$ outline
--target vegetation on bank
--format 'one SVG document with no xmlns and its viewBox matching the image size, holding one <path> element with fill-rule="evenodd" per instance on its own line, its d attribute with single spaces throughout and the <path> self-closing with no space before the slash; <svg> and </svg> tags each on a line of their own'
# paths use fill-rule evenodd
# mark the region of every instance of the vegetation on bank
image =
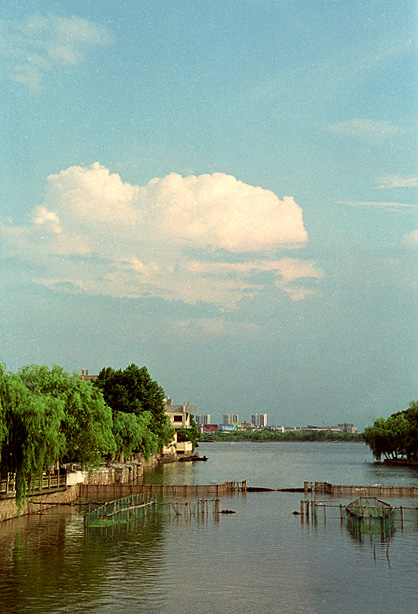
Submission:
<svg viewBox="0 0 418 614">
<path fill-rule="evenodd" d="M 136 451 L 147 458 L 172 440 L 173 430 L 165 413 L 164 391 L 150 376 L 146 368 L 131 364 L 124 370 L 107 367 L 101 370 L 95 382 L 83 381 L 78 373 L 69 374 L 59 366 L 51 367 L 32 365 L 23 367 L 16 373 L 7 372 L 0 364 L 0 474 L 16 473 L 16 496 L 18 507 L 25 501 L 26 491 L 44 471 L 65 462 L 80 462 L 83 467 L 96 466 L 111 458 L 124 458 Z M 190 429 L 178 430 L 179 440 L 188 439 L 196 446 L 198 441 L 366 441 L 376 458 L 418 460 L 418 401 L 413 401 L 407 410 L 394 413 L 387 419 L 379 418 L 361 434 L 338 433 L 329 431 L 296 431 L 282 432 L 265 429 L 252 431 L 221 431 L 199 434 L 193 419 Z"/>
<path fill-rule="evenodd" d="M 152 453 L 157 451 L 172 440 L 173 430 L 165 413 L 165 392 L 157 382 L 152 380 L 146 368 L 132 364 L 123 370 L 115 370 L 110 367 L 102 369 L 97 378 L 93 382 L 93 386 L 103 394 L 104 401 L 112 410 L 117 429 L 115 431 L 117 448 L 117 454 L 124 453 L 126 457 L 134 451 L 140 451 L 147 458 Z"/>
<path fill-rule="evenodd" d="M 190 428 L 186 429 L 187 428 L 176 429 L 177 437 L 177 442 L 188 441 L 192 442 L 193 450 L 199 445 L 198 443 L 201 439 L 201 435 L 197 426 L 194 418 L 191 413 L 189 417 Z"/>
<path fill-rule="evenodd" d="M 25 499 L 26 491 L 43 472 L 62 462 L 80 462 L 84 468 L 96 466 L 108 459 L 139 452 L 146 457 L 171 441 L 173 432 L 164 410 L 164 391 L 149 375 L 145 367 L 140 368 L 133 364 L 123 370 L 103 369 L 95 383 L 83 381 L 78 373 L 69 374 L 59 366 L 51 367 L 33 365 L 22 367 L 16 374 L 8 372 L 0 365 L 0 472 L 2 476 L 10 472 L 16 474 L 16 499 L 19 507 Z"/>
<path fill-rule="evenodd" d="M 376 460 L 380 461 L 382 456 L 386 459 L 406 459 L 409 461 L 418 461 L 418 401 L 412 401 L 408 409 L 394 413 L 387 418 L 380 418 L 375 421 L 372 426 L 366 427 L 364 434 L 364 440 L 369 446 Z"/>
<path fill-rule="evenodd" d="M 265 429 L 258 430 L 220 431 L 200 434 L 200 442 L 220 441 L 251 441 L 262 442 L 285 441 L 362 441 L 362 435 L 357 433 L 342 433 L 327 431 L 292 431 L 284 432 Z"/>
</svg>

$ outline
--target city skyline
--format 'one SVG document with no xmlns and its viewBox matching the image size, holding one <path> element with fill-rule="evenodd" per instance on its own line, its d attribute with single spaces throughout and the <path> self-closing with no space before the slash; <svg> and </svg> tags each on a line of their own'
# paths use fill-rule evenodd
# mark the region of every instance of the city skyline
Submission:
<svg viewBox="0 0 418 614">
<path fill-rule="evenodd" d="M 418 396 L 418 307 L 417 38 L 417 6 L 415 0 L 398 3 L 376 0 L 226 0 L 199 1 L 121 0 L 118 4 L 68 1 L 4 0 L 0 7 L 0 49 L 2 172 L 0 176 L 1 340 L 0 361 L 11 371 L 27 364 L 59 364 L 69 371 L 97 373 L 104 367 L 123 368 L 132 363 L 144 366 L 170 397 L 191 399 L 203 413 L 267 413 L 272 424 L 285 414 L 287 423 L 339 424 L 347 418 L 361 429 L 377 418 L 404 409 Z"/>
</svg>

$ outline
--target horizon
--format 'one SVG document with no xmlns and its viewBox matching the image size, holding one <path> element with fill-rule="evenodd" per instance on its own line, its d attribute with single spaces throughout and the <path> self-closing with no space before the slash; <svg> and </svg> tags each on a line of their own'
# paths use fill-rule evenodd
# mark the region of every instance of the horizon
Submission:
<svg viewBox="0 0 418 614">
<path fill-rule="evenodd" d="M 259 0 L 198 1 L 122 0 L 116 4 L 51 0 L 46 11 L 43 0 L 4 0 L 0 8 L 0 65 L 3 154 L 0 180 L 1 338 L 0 362 L 13 371 L 27 364 L 58 364 L 68 371 L 98 373 L 103 367 L 143 366 L 171 398 L 188 399 L 204 414 L 265 413 L 276 423 L 354 423 L 360 431 L 377 419 L 407 408 L 418 395 L 418 307 L 417 36 L 418 14 L 415 0 L 396 5 L 387 1 Z"/>
</svg>

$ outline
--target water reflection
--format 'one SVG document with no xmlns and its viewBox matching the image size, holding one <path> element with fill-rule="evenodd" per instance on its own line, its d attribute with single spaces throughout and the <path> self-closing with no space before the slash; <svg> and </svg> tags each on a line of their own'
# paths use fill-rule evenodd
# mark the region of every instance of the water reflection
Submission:
<svg viewBox="0 0 418 614">
<path fill-rule="evenodd" d="M 246 614 L 325 614 L 336 611 L 340 614 L 388 614 L 398 610 L 405 614 L 416 613 L 416 598 L 418 515 L 415 509 L 405 513 L 403 531 L 399 519 L 395 521 L 396 530 L 389 540 L 380 540 L 380 536 L 355 540 L 341 520 L 339 504 L 344 505 L 350 501 L 323 497 L 338 506 L 318 514 L 315 522 L 304 522 L 292 512 L 300 509 L 301 493 L 261 492 L 222 498 L 221 507 L 235 510 L 235 515 L 222 515 L 215 523 L 211 515 L 202 523 L 197 517 L 169 519 L 166 512 L 149 517 L 146 522 L 84 531 L 82 509 L 63 508 L 43 516 L 34 516 L 0 524 L 0 612 L 23 614 L 98 614 L 114 612 L 121 614 L 203 614 L 209 613 Z M 303 481 L 328 479 L 335 483 L 398 483 L 410 473 L 401 471 L 376 480 L 375 467 L 364 462 L 363 451 L 358 445 L 254 445 L 215 445 L 200 452 L 209 456 L 209 463 L 183 464 L 164 467 L 146 477 L 150 482 L 205 483 L 247 479 L 251 484 L 272 487 L 299 486 Z M 393 505 L 418 506 L 418 501 L 390 500 Z"/>
<path fill-rule="evenodd" d="M 62 508 L 44 516 L 32 516 L 4 523 L 0 527 L 0 559 L 1 577 L 0 588 L 2 597 L 0 611 L 21 613 L 26 612 L 33 613 L 63 611 L 73 612 L 91 610 L 99 601 L 102 605 L 108 601 L 109 589 L 111 585 L 112 603 L 115 598 L 126 599 L 126 591 L 123 587 L 124 582 L 128 584 L 138 575 L 145 579 L 144 586 L 158 580 L 160 551 L 164 540 L 164 519 L 160 517 L 135 523 L 128 527 L 112 527 L 107 530 L 85 531 L 82 516 Z"/>
</svg>

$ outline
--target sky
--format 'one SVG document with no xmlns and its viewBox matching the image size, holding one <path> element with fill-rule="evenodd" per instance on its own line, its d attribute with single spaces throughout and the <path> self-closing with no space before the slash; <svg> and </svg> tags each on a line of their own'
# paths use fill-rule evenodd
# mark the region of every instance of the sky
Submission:
<svg viewBox="0 0 418 614">
<path fill-rule="evenodd" d="M 252 413 L 267 412 L 269 424 L 292 426 L 353 423 L 361 429 L 379 417 L 407 408 L 418 395 L 418 331 L 417 0 L 182 0 L 3 0 L 0 6 L 0 335 L 0 360 L 11 372 L 29 363 L 63 366 L 68 371 L 96 373 L 104 367 L 124 368 L 130 364 L 144 365 L 175 403 L 190 402 L 219 422 L 225 413 L 238 413 L 241 420 L 250 420 Z"/>
</svg>

